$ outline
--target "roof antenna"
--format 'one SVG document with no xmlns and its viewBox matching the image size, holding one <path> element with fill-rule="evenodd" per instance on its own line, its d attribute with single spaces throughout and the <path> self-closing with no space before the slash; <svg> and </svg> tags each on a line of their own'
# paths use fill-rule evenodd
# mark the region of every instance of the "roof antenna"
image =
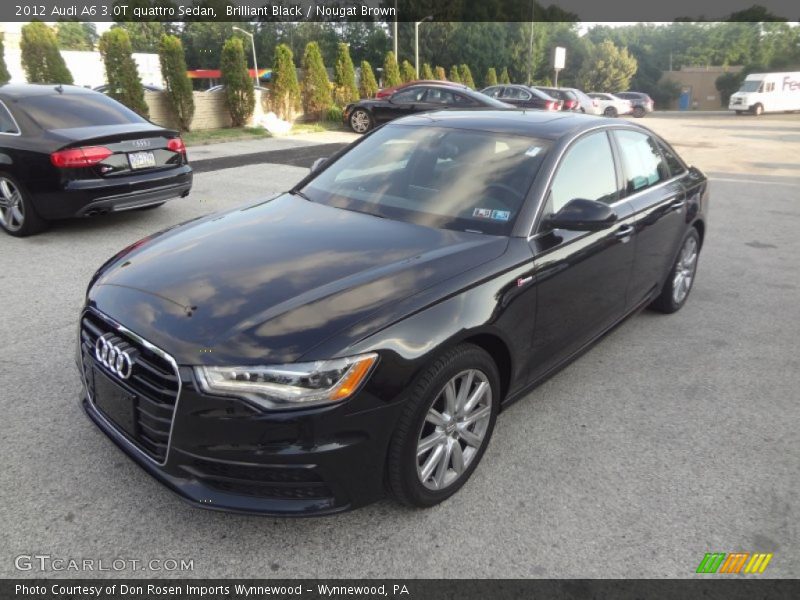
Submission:
<svg viewBox="0 0 800 600">
<path fill-rule="evenodd" d="M 61 94 L 64 91 L 63 88 L 62 84 L 58 84 L 55 88 L 56 91 Z"/>
</svg>

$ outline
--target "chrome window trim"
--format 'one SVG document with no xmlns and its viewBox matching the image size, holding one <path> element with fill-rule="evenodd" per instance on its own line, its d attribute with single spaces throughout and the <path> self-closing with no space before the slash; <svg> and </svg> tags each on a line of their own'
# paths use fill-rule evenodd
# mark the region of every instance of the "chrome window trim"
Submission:
<svg viewBox="0 0 800 600">
<path fill-rule="evenodd" d="M 650 136 L 653 134 L 641 130 L 633 126 L 617 126 L 599 125 L 599 126 L 584 130 L 561 150 L 556 160 L 555 166 L 548 176 L 547 182 L 544 188 L 544 196 L 546 197 L 550 189 L 554 176 L 562 162 L 563 157 L 570 148 L 579 140 L 587 134 L 601 130 L 610 132 L 616 129 L 631 130 Z M 682 177 L 688 172 L 688 169 L 654 185 L 638 191 L 630 195 L 624 196 L 608 206 L 613 207 L 621 205 L 622 203 L 631 201 L 641 194 L 648 192 L 673 182 Z M 529 241 L 536 238 L 543 233 L 548 232 L 534 232 L 534 228 L 539 221 L 544 208 L 544 202 L 541 202 L 536 211 L 533 218 L 527 239 Z M 635 211 L 632 216 L 641 211 Z M 661 140 L 656 135 L 656 140 Z"/>
<path fill-rule="evenodd" d="M 134 332 L 128 329 L 110 317 L 95 309 L 88 308 L 81 312 L 79 323 L 79 336 L 81 369 L 80 370 L 81 377 L 88 399 L 98 418 L 111 429 L 119 433 L 125 445 L 149 461 L 159 466 L 163 466 L 167 463 L 171 447 L 172 436 L 178 408 L 182 390 L 182 382 L 179 368 L 175 359 L 165 351 L 149 342 Z M 177 379 L 178 387 L 163 462 L 160 462 L 151 456 L 137 445 L 128 439 L 128 435 L 121 431 L 119 427 L 109 420 L 95 404 L 86 381 L 82 344 L 80 333 L 82 329 L 82 320 L 87 313 L 91 313 L 101 319 L 114 329 L 128 336 L 144 347 L 166 360 L 172 365 Z"/>
<path fill-rule="evenodd" d="M 4 101 L 0 99 L 0 106 L 6 111 L 17 130 L 16 132 L 4 132 L 0 131 L 0 135 L 13 136 L 17 137 L 22 135 L 21 129 L 18 124 L 12 112 L 8 108 Z"/>
</svg>

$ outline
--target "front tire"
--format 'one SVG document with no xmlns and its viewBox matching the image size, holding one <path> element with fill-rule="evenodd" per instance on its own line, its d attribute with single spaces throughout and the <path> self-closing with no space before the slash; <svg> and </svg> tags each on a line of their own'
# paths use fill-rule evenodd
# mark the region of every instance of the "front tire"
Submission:
<svg viewBox="0 0 800 600">
<path fill-rule="evenodd" d="M 754 105 L 752 111 L 755 116 L 759 116 L 763 114 L 764 110 L 763 105 L 759 104 Z"/>
<path fill-rule="evenodd" d="M 651 305 L 652 309 L 668 314 L 678 311 L 686 303 L 695 278 L 700 248 L 700 238 L 696 228 L 692 228 L 687 234 L 682 243 L 681 248 L 659 296 Z"/>
<path fill-rule="evenodd" d="M 373 126 L 373 120 L 368 111 L 359 108 L 354 110 L 350 117 L 349 122 L 352 130 L 357 133 L 363 134 L 369 131 Z"/>
<path fill-rule="evenodd" d="M 618 116 L 618 112 L 617 111 L 614 107 L 608 106 L 604 111 L 604 115 L 607 117 L 614 118 Z"/>
<path fill-rule="evenodd" d="M 390 489 L 399 501 L 409 506 L 422 507 L 434 506 L 456 493 L 467 481 L 479 463 L 491 438 L 500 402 L 500 381 L 498 369 L 491 357 L 479 347 L 469 344 L 462 344 L 448 351 L 433 362 L 414 383 L 390 445 L 387 469 Z"/>
<path fill-rule="evenodd" d="M 14 177 L 7 173 L 0 172 L 0 227 L 7 233 L 13 236 L 22 237 L 35 234 L 44 230 L 47 225 L 47 221 L 41 218 L 36 211 L 31 200 L 31 196 Z"/>
</svg>

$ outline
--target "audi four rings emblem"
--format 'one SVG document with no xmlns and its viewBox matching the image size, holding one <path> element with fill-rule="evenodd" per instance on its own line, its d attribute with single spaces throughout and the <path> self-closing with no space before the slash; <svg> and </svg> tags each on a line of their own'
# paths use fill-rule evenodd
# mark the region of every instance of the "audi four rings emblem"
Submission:
<svg viewBox="0 0 800 600">
<path fill-rule="evenodd" d="M 121 379 L 127 379 L 130 377 L 137 352 L 135 348 L 120 338 L 111 333 L 106 333 L 98 338 L 95 345 L 95 356 L 97 360 L 113 373 Z"/>
</svg>

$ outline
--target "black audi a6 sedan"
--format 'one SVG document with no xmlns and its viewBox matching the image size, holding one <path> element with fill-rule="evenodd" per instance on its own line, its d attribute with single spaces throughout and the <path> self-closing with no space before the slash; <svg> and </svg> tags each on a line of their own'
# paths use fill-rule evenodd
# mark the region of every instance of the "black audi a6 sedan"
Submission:
<svg viewBox="0 0 800 600">
<path fill-rule="evenodd" d="M 104 94 L 76 86 L 15 84 L 0 85 L 0 227 L 11 235 L 24 236 L 40 232 L 50 220 L 159 206 L 171 198 L 188 195 L 192 184 L 192 174 L 183 142 L 176 131 L 156 126 Z"/>
<path fill-rule="evenodd" d="M 85 388 L 83 407 L 94 422 L 142 467 L 184 498 L 201 507 L 290 515 L 325 514 L 362 506 L 390 492 L 404 504 L 432 506 L 455 493 L 476 469 L 491 437 L 497 414 L 636 310 L 649 305 L 669 314 L 682 308 L 692 287 L 706 227 L 707 183 L 703 173 L 685 164 L 667 143 L 647 129 L 629 122 L 561 112 L 451 111 L 404 118 L 375 130 L 321 164 L 288 193 L 177 226 L 139 241 L 108 260 L 91 280 L 80 320 L 77 359 Z"/>
<path fill-rule="evenodd" d="M 443 83 L 441 84 L 422 84 L 403 87 L 387 98 L 366 99 L 346 106 L 343 115 L 343 120 L 355 133 L 365 133 L 379 125 L 398 118 L 424 112 L 449 109 L 467 110 L 506 109 L 514 109 L 511 105 L 500 101 L 464 86 Z"/>
</svg>

